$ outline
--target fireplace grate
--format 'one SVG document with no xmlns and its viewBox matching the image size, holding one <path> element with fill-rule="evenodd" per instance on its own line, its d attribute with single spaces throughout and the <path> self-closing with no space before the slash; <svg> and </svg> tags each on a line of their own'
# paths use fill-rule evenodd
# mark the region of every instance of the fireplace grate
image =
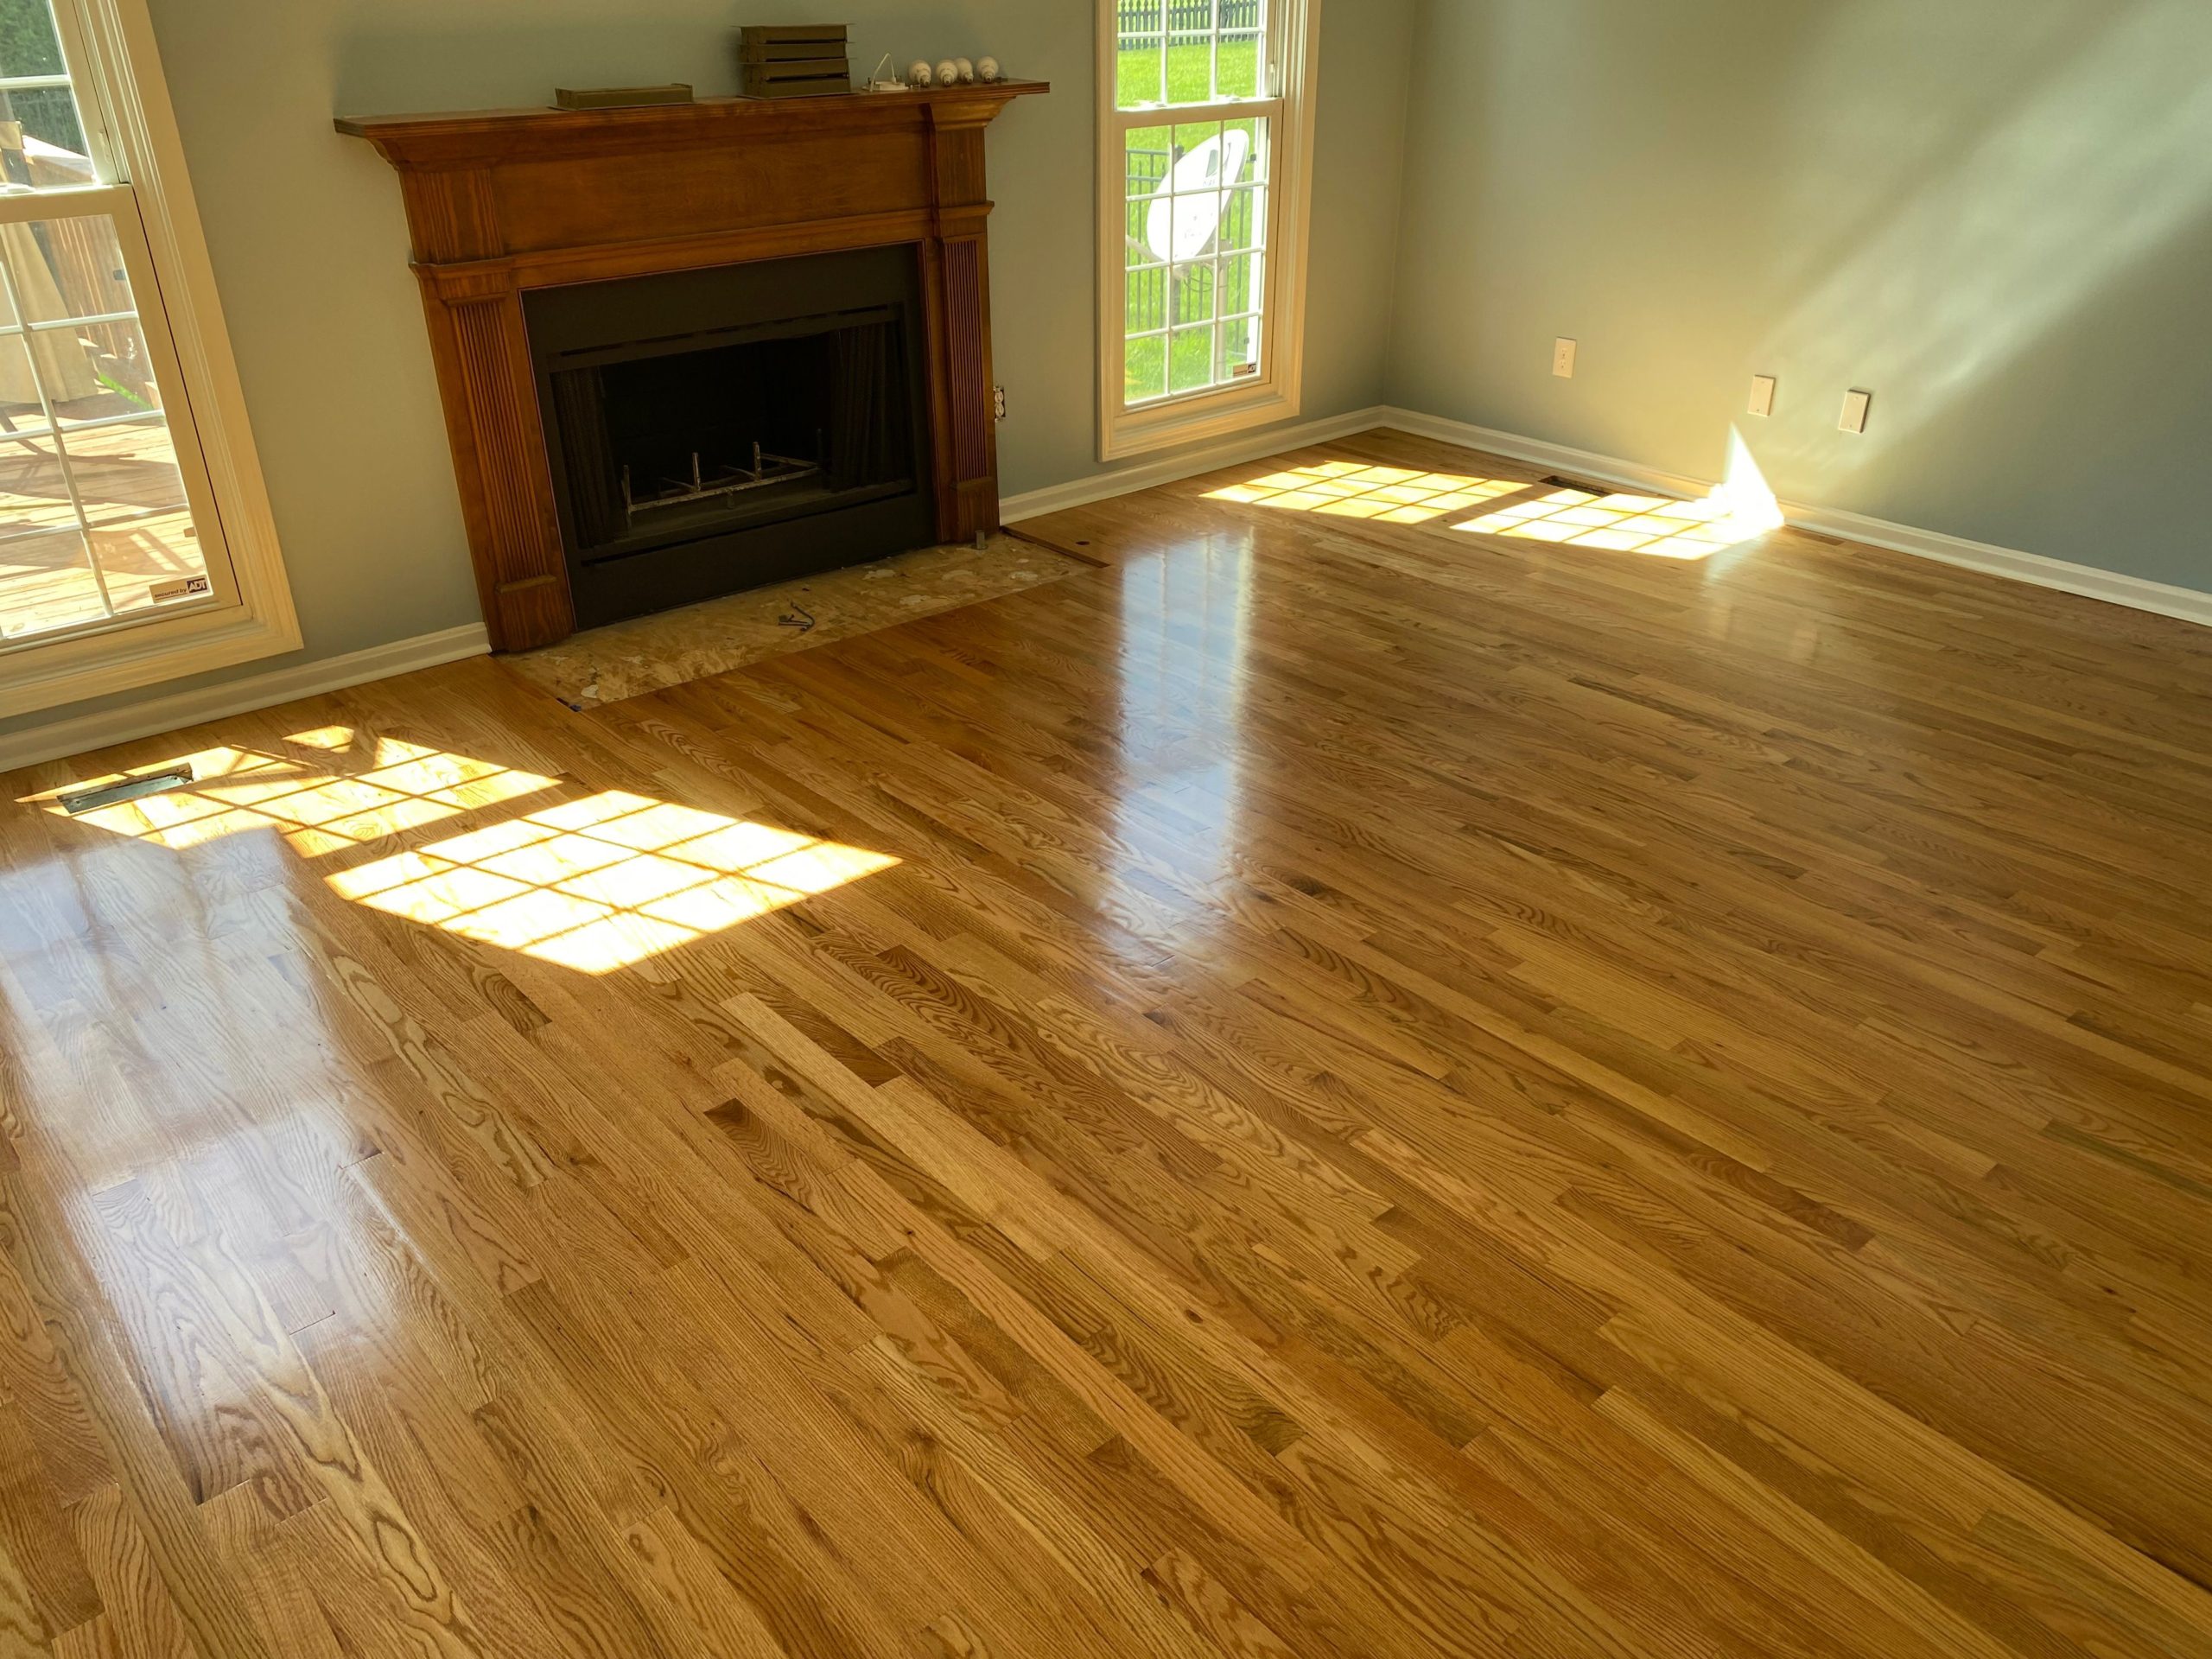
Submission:
<svg viewBox="0 0 2212 1659">
<path fill-rule="evenodd" d="M 536 291 L 525 300 L 547 448 L 577 621 L 587 626 L 928 544 L 936 530 L 919 266 L 911 248 L 878 248 Z"/>
<path fill-rule="evenodd" d="M 636 493 L 631 466 L 622 466 L 620 485 L 627 523 L 634 530 L 642 516 L 659 511 L 713 502 L 823 474 L 823 463 L 766 452 L 757 441 L 753 443 L 751 468 L 727 468 L 712 479 L 702 478 L 701 454 L 696 450 L 690 452 L 689 480 L 663 480 L 659 491 L 642 496 Z"/>
</svg>

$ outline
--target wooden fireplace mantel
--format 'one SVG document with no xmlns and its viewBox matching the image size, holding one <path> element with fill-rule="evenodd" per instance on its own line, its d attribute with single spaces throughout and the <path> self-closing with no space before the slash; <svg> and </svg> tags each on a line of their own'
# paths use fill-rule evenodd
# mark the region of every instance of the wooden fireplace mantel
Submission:
<svg viewBox="0 0 2212 1659">
<path fill-rule="evenodd" d="M 709 99 L 687 105 L 583 111 L 543 109 L 338 118 L 339 131 L 367 139 L 399 174 L 484 615 L 495 649 L 520 649 L 562 639 L 575 626 L 521 300 L 532 289 L 887 245 L 914 244 L 919 253 L 926 334 L 931 455 L 939 537 L 963 541 L 998 524 L 987 259 L 983 130 L 1012 99 L 1048 91 L 1046 83 L 1017 81 L 931 90 L 775 100 Z"/>
</svg>

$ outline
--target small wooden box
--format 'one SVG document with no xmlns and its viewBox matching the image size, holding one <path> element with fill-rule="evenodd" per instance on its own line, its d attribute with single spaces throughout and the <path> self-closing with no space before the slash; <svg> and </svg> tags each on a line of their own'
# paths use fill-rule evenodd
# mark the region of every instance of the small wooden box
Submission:
<svg viewBox="0 0 2212 1659">
<path fill-rule="evenodd" d="M 840 59 L 849 56 L 847 25 L 839 24 L 797 24 L 790 25 L 747 26 L 741 29 L 739 54 L 741 64 L 758 64 Z"/>
<path fill-rule="evenodd" d="M 670 84 L 648 87 L 556 89 L 556 106 L 565 110 L 588 110 L 683 104 L 694 102 L 693 88 L 688 84 Z"/>
<path fill-rule="evenodd" d="M 747 98 L 763 99 L 812 96 L 845 93 L 851 91 L 849 60 L 841 57 L 759 63 L 741 62 L 740 90 Z"/>
</svg>

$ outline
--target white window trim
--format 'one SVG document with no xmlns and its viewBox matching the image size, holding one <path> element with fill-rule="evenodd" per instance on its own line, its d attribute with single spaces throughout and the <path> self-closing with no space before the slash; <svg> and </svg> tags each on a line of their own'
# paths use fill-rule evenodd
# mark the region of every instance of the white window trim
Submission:
<svg viewBox="0 0 2212 1659">
<path fill-rule="evenodd" d="M 124 627 L 11 645 L 0 652 L 0 717 L 32 712 L 296 650 L 302 638 L 227 332 L 145 0 L 54 0 L 57 19 L 88 137 L 101 128 L 118 174 L 129 182 L 118 217 L 135 207 L 157 282 L 135 296 L 140 311 L 165 321 L 181 369 L 181 383 L 163 397 L 187 408 L 204 459 L 217 524 L 199 526 L 218 601 Z"/>
<path fill-rule="evenodd" d="M 1135 409 L 1125 407 L 1126 164 L 1122 134 L 1132 126 L 1236 114 L 1236 104 L 1123 111 L 1115 104 L 1120 38 L 1116 0 L 1094 0 L 1097 23 L 1097 303 L 1100 459 L 1112 461 L 1201 441 L 1294 417 L 1301 407 L 1320 0 L 1269 0 L 1270 27 L 1280 30 L 1281 96 L 1246 103 L 1279 106 L 1269 158 L 1268 248 L 1262 270 L 1268 290 L 1261 373 L 1248 381 L 1170 397 Z"/>
</svg>

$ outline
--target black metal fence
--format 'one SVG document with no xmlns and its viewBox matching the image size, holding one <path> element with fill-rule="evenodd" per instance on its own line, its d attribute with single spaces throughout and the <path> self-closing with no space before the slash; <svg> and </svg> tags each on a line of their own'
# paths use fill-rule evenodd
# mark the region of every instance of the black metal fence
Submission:
<svg viewBox="0 0 2212 1659">
<path fill-rule="evenodd" d="M 1226 308 L 1217 306 L 1212 255 L 1219 251 L 1236 267 L 1236 251 L 1251 250 L 1257 198 L 1251 190 L 1239 190 L 1229 195 L 1213 241 L 1199 261 L 1178 268 L 1154 264 L 1160 251 L 1147 245 L 1147 221 L 1154 196 L 1177 159 L 1172 150 L 1145 149 L 1128 151 L 1127 165 L 1127 231 L 1128 252 L 1133 268 L 1127 274 L 1126 325 L 1134 333 L 1170 326 L 1185 327 L 1210 321 L 1222 309 L 1245 309 L 1243 299 Z M 1232 290 L 1247 272 L 1233 268 L 1221 274 Z"/>
<path fill-rule="evenodd" d="M 1255 30 L 1261 26 L 1263 0 L 1120 0 L 1117 25 L 1122 50 L 1158 40 L 1164 30 L 1211 33 L 1217 10 L 1220 27 L 1225 30 Z"/>
</svg>

